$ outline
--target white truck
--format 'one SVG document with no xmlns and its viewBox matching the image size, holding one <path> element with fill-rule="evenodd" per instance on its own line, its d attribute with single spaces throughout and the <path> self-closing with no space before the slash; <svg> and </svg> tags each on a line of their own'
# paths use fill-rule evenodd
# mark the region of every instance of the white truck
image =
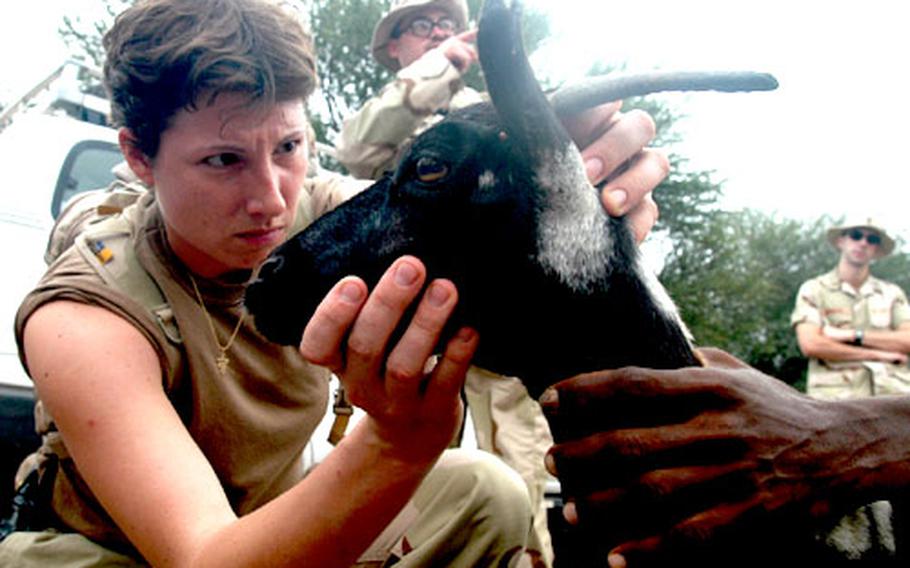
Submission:
<svg viewBox="0 0 910 568">
<path fill-rule="evenodd" d="M 112 167 L 122 160 L 115 130 L 105 125 L 106 100 L 81 92 L 77 74 L 88 70 L 84 65 L 67 61 L 33 89 L 5 107 L 0 116 L 0 240 L 3 244 L 4 271 L 0 297 L 0 457 L 0 514 L 5 513 L 12 490 L 12 478 L 20 459 L 33 450 L 38 442 L 33 425 L 33 387 L 21 366 L 13 333 L 14 316 L 21 300 L 45 271 L 44 252 L 50 228 L 64 203 L 76 193 L 108 185 L 113 180 Z"/>
</svg>

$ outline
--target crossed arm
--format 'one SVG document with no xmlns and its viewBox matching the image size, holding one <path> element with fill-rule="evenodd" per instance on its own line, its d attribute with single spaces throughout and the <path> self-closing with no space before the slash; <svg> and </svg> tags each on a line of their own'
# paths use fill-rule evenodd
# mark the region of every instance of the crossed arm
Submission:
<svg viewBox="0 0 910 568">
<path fill-rule="evenodd" d="M 871 360 L 906 365 L 910 351 L 910 322 L 906 322 L 894 330 L 869 329 L 864 331 L 862 346 L 852 345 L 855 335 L 855 330 L 807 323 L 798 324 L 795 329 L 800 349 L 805 356 L 834 361 L 854 361 Z"/>
</svg>

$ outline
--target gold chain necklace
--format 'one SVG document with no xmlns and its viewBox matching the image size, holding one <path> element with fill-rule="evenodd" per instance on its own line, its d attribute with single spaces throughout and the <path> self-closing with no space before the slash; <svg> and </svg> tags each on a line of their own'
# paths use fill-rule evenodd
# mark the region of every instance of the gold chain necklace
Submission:
<svg viewBox="0 0 910 568">
<path fill-rule="evenodd" d="M 187 272 L 197 298 L 208 323 L 215 342 L 220 352 L 216 359 L 216 366 L 223 377 L 225 375 L 230 364 L 230 360 L 227 353 L 237 336 L 245 318 L 246 312 L 242 313 L 231 335 L 226 344 L 222 345 L 219 340 L 218 336 L 213 320 L 206 307 L 197 284 L 191 273 Z"/>
</svg>

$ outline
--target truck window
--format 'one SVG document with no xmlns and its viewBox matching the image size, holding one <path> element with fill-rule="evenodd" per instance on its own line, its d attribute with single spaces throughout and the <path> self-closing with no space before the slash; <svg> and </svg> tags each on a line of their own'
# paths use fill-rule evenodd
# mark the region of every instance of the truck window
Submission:
<svg viewBox="0 0 910 568">
<path fill-rule="evenodd" d="M 84 191 L 106 187 L 114 180 L 113 167 L 124 159 L 117 145 L 109 142 L 97 140 L 88 140 L 80 142 L 73 146 L 63 163 L 56 185 L 51 205 L 51 214 L 56 219 L 66 202 L 75 195 Z"/>
</svg>

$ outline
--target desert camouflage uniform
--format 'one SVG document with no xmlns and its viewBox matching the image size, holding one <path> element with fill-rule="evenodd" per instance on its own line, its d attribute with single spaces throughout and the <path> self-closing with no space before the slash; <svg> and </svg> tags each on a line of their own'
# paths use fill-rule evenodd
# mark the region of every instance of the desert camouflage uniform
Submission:
<svg viewBox="0 0 910 568">
<path fill-rule="evenodd" d="M 910 319 L 910 312 L 904 292 L 897 286 L 870 275 L 858 290 L 841 279 L 835 270 L 805 282 L 799 290 L 791 320 L 793 326 L 803 323 L 861 330 L 894 330 Z M 875 361 L 827 361 L 811 357 L 809 362 L 806 393 L 816 398 L 833 400 L 910 393 L 910 370 L 907 366 Z M 820 534 L 819 538 L 851 560 L 893 558 L 897 545 L 907 546 L 907 542 L 895 543 L 892 521 L 892 504 L 887 501 L 875 501 L 844 517 L 830 532 Z"/>
<path fill-rule="evenodd" d="M 399 71 L 393 81 L 345 122 L 336 146 L 337 159 L 355 176 L 376 179 L 386 171 L 393 170 L 402 151 L 421 133 L 441 120 L 448 111 L 466 107 L 484 100 L 484 95 L 464 85 L 460 73 L 439 50 L 431 50 L 410 65 Z M 528 551 L 541 551 L 547 564 L 551 564 L 553 556 L 551 540 L 547 525 L 547 508 L 544 499 L 545 486 L 550 477 L 543 466 L 544 455 L 553 442 L 545 419 L 537 402 L 531 399 L 519 379 L 497 375 L 474 367 L 468 374 L 465 391 L 477 438 L 477 447 L 498 455 L 518 472 L 527 484 L 535 511 L 535 531 Z"/>
<path fill-rule="evenodd" d="M 898 286 L 870 276 L 858 291 L 838 277 L 836 270 L 806 282 L 800 287 L 791 321 L 792 325 L 807 323 L 862 330 L 894 330 L 904 323 L 910 321 L 910 311 L 905 294 Z M 910 394 L 910 370 L 907 366 L 874 361 L 833 362 L 813 358 L 809 360 L 807 393 L 818 398 L 839 399 L 888 394 Z"/>
<path fill-rule="evenodd" d="M 447 111 L 465 107 L 484 100 L 481 94 L 463 84 L 460 73 L 440 51 L 432 50 L 410 65 L 397 73 L 396 79 L 387 85 L 377 96 L 370 100 L 355 114 L 345 121 L 336 148 L 337 158 L 355 177 L 377 179 L 384 171 L 393 169 L 401 150 L 418 135 L 443 118 Z"/>
</svg>

